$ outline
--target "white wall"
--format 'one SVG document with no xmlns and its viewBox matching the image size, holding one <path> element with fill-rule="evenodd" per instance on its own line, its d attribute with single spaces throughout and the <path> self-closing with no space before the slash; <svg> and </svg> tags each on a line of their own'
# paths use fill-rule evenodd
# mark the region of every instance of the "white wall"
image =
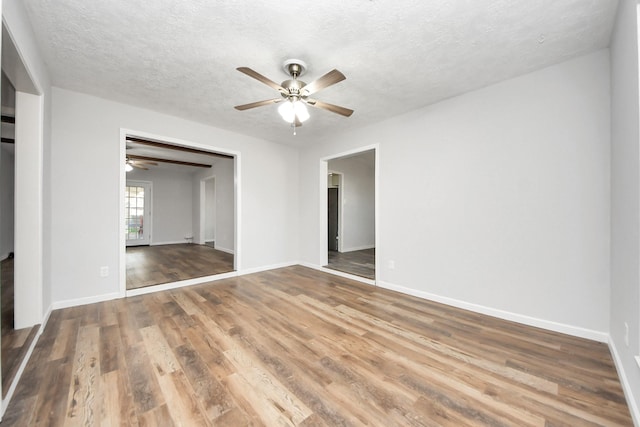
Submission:
<svg viewBox="0 0 640 427">
<path fill-rule="evenodd" d="M 42 168 L 43 164 L 42 125 L 41 97 L 17 90 L 16 94 L 15 153 L 15 182 L 14 207 L 16 214 L 14 224 L 14 245 L 15 249 L 14 270 L 14 325 L 17 330 L 41 323 L 43 311 L 43 183 Z"/>
<path fill-rule="evenodd" d="M 204 170 L 194 176 L 193 184 L 194 192 L 199 190 L 201 181 L 211 177 L 215 177 L 214 183 L 215 187 L 215 212 L 214 216 L 215 222 L 215 248 L 221 250 L 231 253 L 235 253 L 234 233 L 235 227 L 234 200 L 234 159 L 218 158 L 214 163 L 212 169 Z M 194 222 L 199 222 L 199 213 L 197 218 Z M 288 166 L 295 168 L 295 164 Z M 199 212 L 199 206 L 197 210 Z"/>
<path fill-rule="evenodd" d="M 127 180 L 135 180 L 152 182 L 151 237 L 151 245 L 186 243 L 185 236 L 193 236 L 192 213 L 193 200 L 191 187 L 193 170 L 172 170 L 155 168 L 151 166 L 147 171 L 135 169 L 126 175 Z"/>
<path fill-rule="evenodd" d="M 639 85 L 638 24 L 635 1 L 620 1 L 616 25 L 612 38 L 611 53 L 611 132 L 612 137 L 611 162 L 611 281 L 610 331 L 611 339 L 620 360 L 628 386 L 626 391 L 635 393 L 627 399 L 635 405 L 636 424 L 640 426 L 640 371 L 632 356 L 640 354 L 640 163 Z M 624 322 L 629 326 L 629 348 L 624 342 Z"/>
<path fill-rule="evenodd" d="M 58 88 L 53 88 L 53 122 L 51 187 L 53 192 L 51 233 L 53 250 L 52 277 L 53 300 L 57 302 L 74 301 L 112 295 L 120 291 L 117 272 L 119 268 L 119 214 L 120 134 L 121 128 L 207 145 L 221 151 L 236 151 L 240 153 L 241 168 L 238 181 L 241 188 L 240 245 L 241 249 L 240 266 L 242 270 L 262 268 L 282 263 L 294 262 L 297 258 L 297 242 L 295 233 L 283 234 L 282 230 L 298 230 L 297 153 L 295 149 L 170 116 Z M 74 216 L 69 214 L 70 205 L 95 223 L 95 227 L 77 231 Z M 99 277 L 99 266 L 109 266 L 112 273 L 107 279 Z M 79 199 L 74 195 L 79 193 L 87 196 Z M 74 159 L 73 167 L 69 167 L 69 159 Z"/>
<path fill-rule="evenodd" d="M 341 218 L 342 222 L 342 234 L 340 238 L 342 252 L 366 249 L 375 247 L 375 164 L 373 156 L 359 155 L 329 160 L 328 165 L 329 171 L 342 173 L 342 186 L 339 190 L 342 194 Z"/>
<path fill-rule="evenodd" d="M 0 152 L 0 242 L 0 260 L 5 259 L 10 253 L 14 251 L 14 156 L 13 152 L 4 147 L 7 144 L 3 144 L 3 148 Z"/>
<path fill-rule="evenodd" d="M 380 181 L 379 258 L 378 284 L 397 286 L 410 292 L 469 305 L 482 310 L 533 323 L 606 339 L 609 323 L 609 89 L 608 50 L 604 50 L 479 90 L 342 136 L 300 153 L 300 240 L 302 260 L 316 265 L 321 260 L 319 237 L 319 159 L 379 142 Z M 395 261 L 395 269 L 388 268 L 391 260 Z"/>
<path fill-rule="evenodd" d="M 215 178 L 213 178 L 205 181 L 205 222 L 205 229 L 204 234 L 205 238 L 205 242 L 215 241 L 216 219 L 215 211 L 216 209 L 216 205 Z"/>
</svg>

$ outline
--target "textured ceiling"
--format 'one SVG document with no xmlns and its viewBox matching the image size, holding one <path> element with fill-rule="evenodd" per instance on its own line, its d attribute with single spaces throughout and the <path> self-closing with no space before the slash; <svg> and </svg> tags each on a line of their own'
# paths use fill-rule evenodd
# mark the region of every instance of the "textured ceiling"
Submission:
<svg viewBox="0 0 640 427">
<path fill-rule="evenodd" d="M 364 126 L 438 101 L 608 46 L 618 1 L 610 0 L 437 0 L 338 0 L 222 1 L 200 0 L 120 0 L 98 1 L 74 0 L 24 0 L 54 85 L 182 117 L 236 132 L 287 144 L 302 145 L 356 127 Z M 334 68 L 346 74 L 347 80 L 315 94 L 315 98 L 356 110 L 350 119 L 322 110 L 310 109 L 311 117 L 294 137 L 288 125 L 278 116 L 275 104 L 241 112 L 232 106 L 279 96 L 273 89 L 234 70 L 245 65 L 279 83 L 287 78 L 280 65 L 287 57 L 305 60 L 310 68 L 302 79 L 308 83 Z"/>
</svg>

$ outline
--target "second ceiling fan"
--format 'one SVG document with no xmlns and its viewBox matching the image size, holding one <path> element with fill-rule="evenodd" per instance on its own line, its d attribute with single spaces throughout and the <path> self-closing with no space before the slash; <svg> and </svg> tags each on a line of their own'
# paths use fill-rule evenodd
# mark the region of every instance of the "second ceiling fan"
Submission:
<svg viewBox="0 0 640 427">
<path fill-rule="evenodd" d="M 239 67 L 237 70 L 275 89 L 280 93 L 280 97 L 236 106 L 235 108 L 242 111 L 285 101 L 278 109 L 281 116 L 294 127 L 301 126 L 303 122 L 309 118 L 305 105 L 327 110 L 347 117 L 351 116 L 354 111 L 347 108 L 313 99 L 308 97 L 323 89 L 340 82 L 346 78 L 340 71 L 334 69 L 316 80 L 308 84 L 298 79 L 306 71 L 307 67 L 303 60 L 291 59 L 284 62 L 283 68 L 292 78 L 278 84 L 257 72 L 247 67 Z"/>
</svg>

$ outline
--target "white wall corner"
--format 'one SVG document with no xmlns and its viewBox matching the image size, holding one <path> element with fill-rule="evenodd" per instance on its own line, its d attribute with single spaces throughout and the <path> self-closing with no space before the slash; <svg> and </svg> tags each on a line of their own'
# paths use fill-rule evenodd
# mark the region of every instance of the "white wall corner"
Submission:
<svg viewBox="0 0 640 427">
<path fill-rule="evenodd" d="M 622 361 L 621 360 L 613 339 L 609 338 L 608 343 L 621 383 L 626 399 L 635 426 L 640 426 L 640 409 L 636 404 L 636 400 L 634 397 L 634 392 L 627 378 Z M 640 368 L 639 356 L 635 356 Z"/>
</svg>

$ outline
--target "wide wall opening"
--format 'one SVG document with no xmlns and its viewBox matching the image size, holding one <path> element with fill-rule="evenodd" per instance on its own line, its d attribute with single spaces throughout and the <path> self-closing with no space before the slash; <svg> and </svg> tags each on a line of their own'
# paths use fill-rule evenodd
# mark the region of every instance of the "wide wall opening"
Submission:
<svg viewBox="0 0 640 427">
<path fill-rule="evenodd" d="M 151 287 L 180 283 L 189 284 L 200 279 L 207 280 L 217 276 L 235 271 L 237 267 L 236 236 L 236 155 L 188 144 L 182 141 L 178 143 L 162 138 L 145 136 L 135 133 L 124 133 L 124 169 L 122 222 L 123 226 L 121 239 L 124 258 L 126 290 L 128 294 Z"/>
</svg>

